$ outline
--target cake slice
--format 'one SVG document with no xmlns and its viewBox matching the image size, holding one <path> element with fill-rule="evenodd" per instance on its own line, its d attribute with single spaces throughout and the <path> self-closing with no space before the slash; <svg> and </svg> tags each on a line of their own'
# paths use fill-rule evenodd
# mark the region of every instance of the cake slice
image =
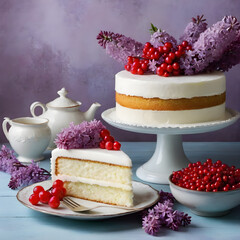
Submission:
<svg viewBox="0 0 240 240">
<path fill-rule="evenodd" d="M 66 195 L 88 200 L 115 205 L 127 206 L 128 207 L 133 206 L 133 196 L 131 175 L 132 175 L 131 169 L 132 165 L 131 159 L 122 151 L 111 151 L 104 149 L 97 148 L 89 149 L 72 149 L 68 150 L 55 148 L 52 152 L 51 163 L 52 180 L 60 179 L 64 182 L 64 186 L 66 189 Z"/>
</svg>

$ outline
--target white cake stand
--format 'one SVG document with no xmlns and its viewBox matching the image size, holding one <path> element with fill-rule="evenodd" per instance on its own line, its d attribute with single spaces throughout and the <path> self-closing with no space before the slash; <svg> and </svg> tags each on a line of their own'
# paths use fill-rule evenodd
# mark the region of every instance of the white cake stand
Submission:
<svg viewBox="0 0 240 240">
<path fill-rule="evenodd" d="M 141 133 L 152 134 L 157 134 L 157 140 L 156 147 L 155 151 L 153 155 L 147 162 L 137 169 L 136 175 L 141 179 L 148 182 L 163 184 L 168 184 L 168 178 L 172 171 L 178 170 L 183 168 L 187 166 L 189 162 L 184 152 L 182 142 L 182 134 L 189 134 L 202 133 L 214 131 L 224 128 L 234 123 L 240 117 L 240 113 L 230 109 L 226 109 L 225 120 L 193 124 L 162 124 L 155 127 L 143 126 L 131 125 L 123 122 L 116 117 L 116 112 L 114 107 L 103 112 L 101 116 L 108 123 L 113 126 L 124 130 Z"/>
</svg>

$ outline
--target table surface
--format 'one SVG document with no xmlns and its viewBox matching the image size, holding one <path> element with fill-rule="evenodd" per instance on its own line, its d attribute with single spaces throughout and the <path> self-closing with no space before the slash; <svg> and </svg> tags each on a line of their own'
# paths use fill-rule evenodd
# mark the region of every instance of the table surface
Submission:
<svg viewBox="0 0 240 240">
<path fill-rule="evenodd" d="M 32 239 L 36 240 L 41 239 L 69 239 L 74 240 L 85 239 L 89 240 L 94 239 L 102 239 L 106 240 L 121 239 L 133 239 L 144 240 L 157 238 L 145 233 L 141 226 L 141 216 L 137 213 L 130 215 L 109 219 L 94 221 L 73 220 L 44 214 L 27 208 L 17 201 L 16 196 L 18 190 L 12 190 L 8 188 L 8 184 L 10 176 L 6 173 L 0 172 L 0 240 L 7 240 L 15 239 L 22 240 Z M 192 216 L 192 223 L 187 227 L 181 227 L 177 232 L 163 227 L 157 237 L 163 239 L 189 239 L 193 240 L 224 239 L 232 240 L 236 239 L 240 240 L 240 206 L 236 207 L 231 213 L 225 216 L 216 218 L 211 218 L 196 216 L 188 209 L 180 204 L 176 203 L 174 208 L 185 212 Z M 228 143 L 196 143 L 183 143 L 184 149 L 187 156 L 191 162 L 204 161 L 208 158 L 212 158 L 214 161 L 221 160 L 228 164 L 240 167 L 240 142 Z M 155 147 L 155 143 L 149 142 L 134 142 L 128 143 L 122 143 L 122 150 L 126 152 L 131 158 L 133 163 L 133 180 L 142 181 L 136 177 L 136 169 L 150 158 L 154 151 Z M 40 162 L 40 166 L 49 170 L 50 164 L 49 160 L 50 152 L 45 153 L 46 159 Z M 168 185 L 150 184 L 154 188 L 159 190 L 170 191 Z"/>
</svg>

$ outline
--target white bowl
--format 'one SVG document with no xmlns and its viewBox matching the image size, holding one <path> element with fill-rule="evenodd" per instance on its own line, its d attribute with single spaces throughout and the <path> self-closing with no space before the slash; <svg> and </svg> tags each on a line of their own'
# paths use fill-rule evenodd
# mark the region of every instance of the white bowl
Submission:
<svg viewBox="0 0 240 240">
<path fill-rule="evenodd" d="M 227 191 L 211 192 L 207 192 L 192 190 L 180 187 L 176 185 L 171 181 L 172 175 L 169 178 L 170 189 L 173 195 L 178 202 L 191 209 L 192 212 L 197 215 L 209 217 L 221 216 L 227 214 L 232 209 L 240 204 L 240 189 L 233 190 Z"/>
</svg>

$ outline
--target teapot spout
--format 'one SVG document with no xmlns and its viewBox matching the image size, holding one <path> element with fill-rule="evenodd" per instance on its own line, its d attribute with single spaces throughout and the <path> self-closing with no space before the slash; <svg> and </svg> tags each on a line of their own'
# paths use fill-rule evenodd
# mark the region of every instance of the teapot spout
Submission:
<svg viewBox="0 0 240 240">
<path fill-rule="evenodd" d="M 95 113 L 97 109 L 102 105 L 100 104 L 96 102 L 95 104 L 94 102 L 86 112 L 84 112 L 84 116 L 85 120 L 90 121 L 94 119 Z"/>
</svg>

